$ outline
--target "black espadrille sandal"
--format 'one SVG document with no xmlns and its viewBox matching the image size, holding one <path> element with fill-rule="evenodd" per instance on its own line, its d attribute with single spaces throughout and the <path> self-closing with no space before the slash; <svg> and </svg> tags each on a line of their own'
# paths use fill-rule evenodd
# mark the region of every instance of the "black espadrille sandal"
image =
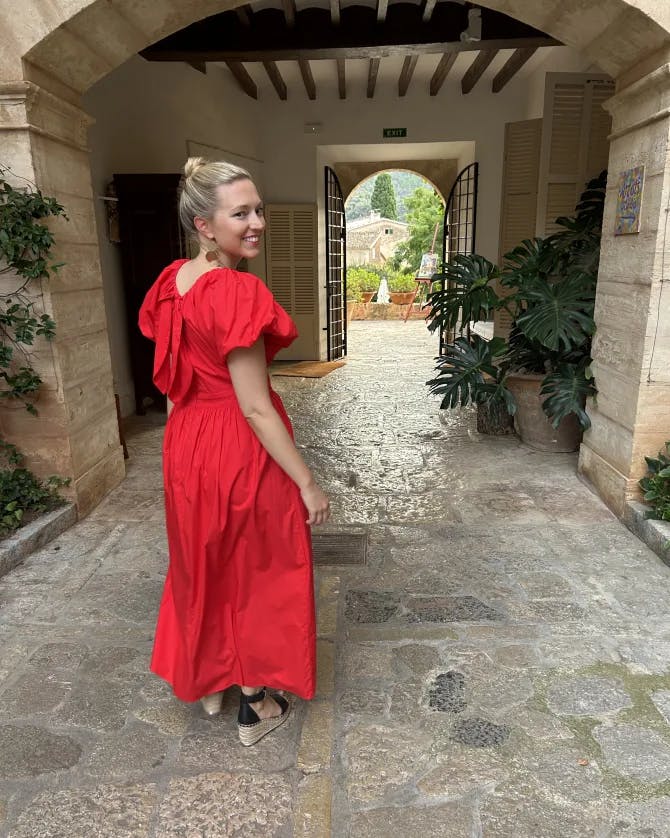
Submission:
<svg viewBox="0 0 670 838">
<path fill-rule="evenodd" d="M 290 713 L 290 702 L 282 696 L 275 693 L 270 695 L 281 708 L 281 715 L 271 718 L 261 719 L 249 704 L 263 701 L 267 694 L 265 687 L 257 693 L 249 696 L 241 692 L 238 719 L 238 728 L 240 741 L 245 746 L 253 745 L 284 722 Z"/>
</svg>

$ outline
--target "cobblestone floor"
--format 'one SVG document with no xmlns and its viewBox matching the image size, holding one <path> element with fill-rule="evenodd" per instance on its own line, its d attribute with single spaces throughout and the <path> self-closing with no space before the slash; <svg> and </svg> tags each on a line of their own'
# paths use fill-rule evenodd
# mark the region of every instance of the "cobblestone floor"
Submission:
<svg viewBox="0 0 670 838">
<path fill-rule="evenodd" d="M 431 375 L 434 344 L 421 322 L 354 322 L 348 365 L 323 379 L 275 378 L 309 461 L 333 497 L 334 529 L 363 525 L 370 535 L 367 566 L 322 568 L 318 571 L 319 693 L 309 706 L 298 702 L 291 722 L 254 748 L 244 750 L 235 740 L 233 690 L 220 719 L 207 720 L 197 705 L 181 705 L 146 668 L 166 557 L 159 463 L 161 429 L 154 419 L 135 423 L 127 479 L 94 513 L 0 581 L 0 834 L 16 837 L 173 836 L 212 838 L 433 835 L 451 838 L 669 838 L 670 830 L 670 570 L 616 520 L 575 476 L 575 455 L 540 455 L 511 438 L 479 437 L 470 411 L 440 414 L 423 383 Z"/>
</svg>

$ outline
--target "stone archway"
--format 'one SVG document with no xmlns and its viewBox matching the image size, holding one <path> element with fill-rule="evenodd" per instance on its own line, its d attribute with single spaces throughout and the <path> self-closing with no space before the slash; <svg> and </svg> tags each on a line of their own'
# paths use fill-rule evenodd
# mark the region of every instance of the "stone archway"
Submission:
<svg viewBox="0 0 670 838">
<path fill-rule="evenodd" d="M 60 254 L 67 267 L 41 295 L 59 324 L 59 338 L 39 360 L 46 385 L 40 416 L 15 426 L 3 417 L 1 430 L 30 452 L 31 464 L 41 473 L 56 471 L 73 477 L 72 490 L 82 515 L 122 478 L 124 470 L 116 427 L 87 150 L 88 118 L 80 106 L 80 96 L 86 89 L 139 50 L 198 19 L 240 4 L 223 0 L 153 0 L 77 0 L 49 6 L 30 0 L 18 8 L 7 0 L 1 0 L 3 39 L 0 61 L 0 127 L 4 157 L 17 175 L 29 178 L 66 204 L 71 222 L 57 227 Z M 608 105 L 614 118 L 609 172 L 617 173 L 636 164 L 647 166 L 641 234 L 634 237 L 613 237 L 614 189 L 610 187 L 606 209 L 598 298 L 594 368 L 600 391 L 598 404 L 591 409 L 593 425 L 582 446 L 579 467 L 618 514 L 623 514 L 626 498 L 634 493 L 645 455 L 659 448 L 670 428 L 670 302 L 662 297 L 670 142 L 670 5 L 656 0 L 537 0 L 480 0 L 480 4 L 520 19 L 577 48 L 617 79 L 617 92 Z"/>
<path fill-rule="evenodd" d="M 443 203 L 457 175 L 457 161 L 451 160 L 387 160 L 371 162 L 359 163 L 336 163 L 334 167 L 341 184 L 345 201 L 358 187 L 377 174 L 390 171 L 406 171 L 419 176 L 437 192 Z"/>
</svg>

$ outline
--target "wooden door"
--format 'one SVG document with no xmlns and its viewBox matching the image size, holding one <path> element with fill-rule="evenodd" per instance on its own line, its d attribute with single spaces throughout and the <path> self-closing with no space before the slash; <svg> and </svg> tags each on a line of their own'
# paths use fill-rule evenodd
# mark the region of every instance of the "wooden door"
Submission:
<svg viewBox="0 0 670 838">
<path fill-rule="evenodd" d="M 134 381 L 136 411 L 140 416 L 145 413 L 146 400 L 150 399 L 159 406 L 165 406 L 165 396 L 158 391 L 152 382 L 154 343 L 141 334 L 137 325 L 139 309 L 148 290 L 166 265 L 176 259 L 186 256 L 186 248 L 177 213 L 179 174 L 116 174 L 113 179 L 118 200 L 123 280 L 132 372 Z"/>
</svg>

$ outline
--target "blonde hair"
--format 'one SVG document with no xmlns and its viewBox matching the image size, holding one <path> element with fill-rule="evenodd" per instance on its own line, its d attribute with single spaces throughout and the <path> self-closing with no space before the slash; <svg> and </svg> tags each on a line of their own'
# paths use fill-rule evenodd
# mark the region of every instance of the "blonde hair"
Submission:
<svg viewBox="0 0 670 838">
<path fill-rule="evenodd" d="M 247 179 L 251 180 L 251 176 L 245 169 L 224 161 L 211 162 L 201 157 L 190 157 L 185 164 L 179 199 L 179 215 L 180 221 L 187 235 L 198 241 L 199 235 L 194 223 L 194 217 L 212 218 L 218 206 L 217 188 L 222 185 L 227 185 L 240 180 Z"/>
</svg>

